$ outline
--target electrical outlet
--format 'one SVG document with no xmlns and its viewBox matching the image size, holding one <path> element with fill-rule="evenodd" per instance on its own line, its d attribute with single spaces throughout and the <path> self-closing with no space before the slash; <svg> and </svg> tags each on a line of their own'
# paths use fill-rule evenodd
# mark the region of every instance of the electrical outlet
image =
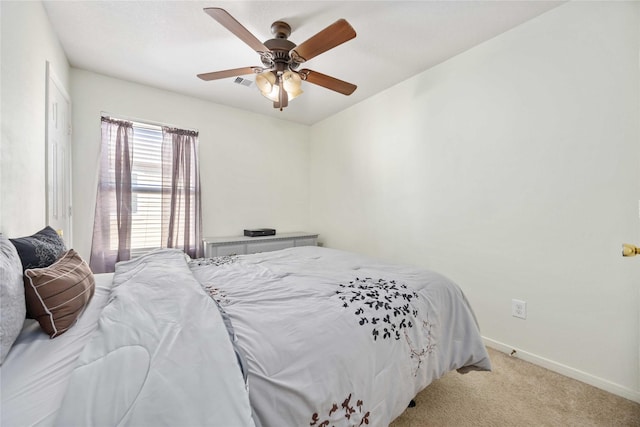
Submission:
<svg viewBox="0 0 640 427">
<path fill-rule="evenodd" d="M 526 319 L 526 302 L 521 300 L 513 299 L 512 300 L 512 316 L 524 319 Z"/>
</svg>

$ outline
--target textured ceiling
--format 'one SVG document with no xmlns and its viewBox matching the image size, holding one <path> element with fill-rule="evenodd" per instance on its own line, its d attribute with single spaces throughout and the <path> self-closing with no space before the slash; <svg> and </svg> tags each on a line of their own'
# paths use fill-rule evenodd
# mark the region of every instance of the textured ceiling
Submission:
<svg viewBox="0 0 640 427">
<path fill-rule="evenodd" d="M 114 77 L 172 91 L 217 103 L 305 124 L 313 124 L 514 27 L 562 3 L 557 1 L 217 1 L 44 1 L 45 9 L 72 66 Z M 197 78 L 196 74 L 261 64 L 258 54 L 202 11 L 206 7 L 222 7 L 262 41 L 272 38 L 270 31 L 271 23 L 282 19 L 293 27 L 289 39 L 298 45 L 339 18 L 344 18 L 356 29 L 357 37 L 306 62 L 304 67 L 356 84 L 358 88 L 353 95 L 347 96 L 307 83 L 303 83 L 304 94 L 289 103 L 289 107 L 280 113 L 254 86 L 248 87 L 234 83 L 234 78 L 206 82 Z M 253 75 L 243 76 L 253 81 Z"/>
</svg>

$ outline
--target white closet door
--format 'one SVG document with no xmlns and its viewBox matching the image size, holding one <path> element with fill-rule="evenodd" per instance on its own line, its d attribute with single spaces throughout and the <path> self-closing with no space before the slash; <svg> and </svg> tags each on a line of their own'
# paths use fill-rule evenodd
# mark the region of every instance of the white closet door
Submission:
<svg viewBox="0 0 640 427">
<path fill-rule="evenodd" d="M 50 64 L 47 62 L 47 128 L 46 143 L 47 165 L 47 224 L 56 230 L 63 238 L 68 248 L 72 246 L 71 203 L 71 102 L 67 92 L 59 80 L 53 73 Z"/>
</svg>

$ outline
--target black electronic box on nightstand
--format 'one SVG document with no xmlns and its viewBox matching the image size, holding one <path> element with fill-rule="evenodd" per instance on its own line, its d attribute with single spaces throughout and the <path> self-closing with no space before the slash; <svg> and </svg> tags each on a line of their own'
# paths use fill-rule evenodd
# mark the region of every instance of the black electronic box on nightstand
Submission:
<svg viewBox="0 0 640 427">
<path fill-rule="evenodd" d="M 245 229 L 244 231 L 244 235 L 250 237 L 267 236 L 271 236 L 276 234 L 276 230 L 275 229 L 265 228 L 261 228 L 259 229 Z"/>
</svg>

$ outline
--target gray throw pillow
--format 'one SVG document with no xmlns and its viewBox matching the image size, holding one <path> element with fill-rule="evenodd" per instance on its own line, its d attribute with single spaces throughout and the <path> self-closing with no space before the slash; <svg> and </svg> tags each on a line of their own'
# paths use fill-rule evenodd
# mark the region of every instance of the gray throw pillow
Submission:
<svg viewBox="0 0 640 427">
<path fill-rule="evenodd" d="M 6 237 L 0 234 L 0 345 L 1 349 L 0 356 L 0 364 L 2 363 L 14 342 L 22 329 L 26 314 L 25 292 L 23 280 L 23 272 L 21 262 L 15 247 Z"/>
</svg>

